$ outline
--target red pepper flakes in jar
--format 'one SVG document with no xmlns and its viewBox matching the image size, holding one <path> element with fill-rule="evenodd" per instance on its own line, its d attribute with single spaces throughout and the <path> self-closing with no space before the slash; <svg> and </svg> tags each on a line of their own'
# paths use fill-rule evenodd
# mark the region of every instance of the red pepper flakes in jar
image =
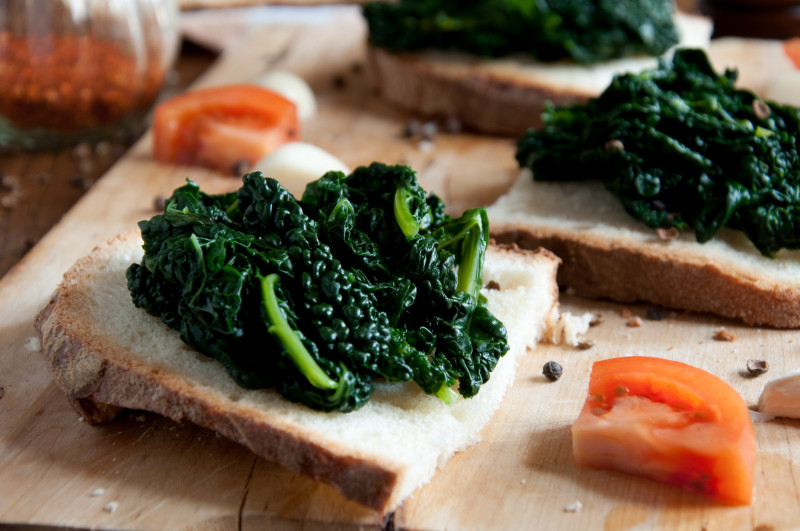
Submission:
<svg viewBox="0 0 800 531">
<path fill-rule="evenodd" d="M 0 88 L 0 146 L 18 144 L 28 147 L 38 147 L 42 144 L 72 143 L 81 140 L 81 135 L 88 132 L 106 132 L 131 126 L 142 119 L 158 96 L 167 70 L 174 59 L 178 41 L 175 2 L 160 0 L 111 0 L 102 3 L 65 0 L 44 4 L 8 0 L 8 4 L 0 5 Z"/>
</svg>

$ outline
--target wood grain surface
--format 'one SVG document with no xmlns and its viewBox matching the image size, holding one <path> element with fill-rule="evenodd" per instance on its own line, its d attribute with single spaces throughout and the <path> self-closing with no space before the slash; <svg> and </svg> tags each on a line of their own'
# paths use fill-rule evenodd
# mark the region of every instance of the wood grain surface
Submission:
<svg viewBox="0 0 800 531">
<path fill-rule="evenodd" d="M 188 176 L 211 192 L 236 189 L 239 181 L 196 168 L 167 166 L 152 161 L 148 134 L 86 193 L 68 214 L 0 282 L 0 522 L 102 529 L 407 529 L 603 529 L 786 530 L 800 528 L 800 420 L 775 420 L 755 423 L 758 448 L 755 496 L 753 506 L 732 508 L 715 505 L 695 495 L 624 474 L 580 469 L 572 465 L 570 427 L 583 404 L 591 362 L 618 355 L 645 354 L 680 360 L 706 369 L 729 382 L 753 406 L 766 380 L 799 367 L 800 333 L 752 328 L 712 317 L 664 311 L 662 320 L 647 320 L 648 307 L 562 297 L 562 311 L 603 314 L 603 322 L 585 335 L 595 346 L 586 350 L 545 344 L 529 354 L 518 370 L 517 381 L 483 435 L 483 441 L 451 459 L 435 477 L 386 520 L 337 496 L 330 488 L 277 467 L 209 431 L 136 411 L 100 428 L 83 424 L 47 375 L 34 340 L 33 320 L 66 269 L 95 245 L 154 214 L 154 199 L 181 185 Z M 254 33 L 229 52 L 200 81 L 200 86 L 246 81 L 272 67 L 291 70 L 306 78 L 318 96 L 319 114 L 303 125 L 303 138 L 331 152 L 351 166 L 373 162 L 408 163 L 418 170 L 422 184 L 443 196 L 453 211 L 493 201 L 516 177 L 513 139 L 439 133 L 430 143 L 402 135 L 408 117 L 374 99 L 366 87 L 363 60 L 364 27 L 356 16 L 343 16 L 324 26 L 275 28 Z M 743 376 L 747 358 L 767 359 L 772 371 L 756 379 Z M 541 375 L 542 364 L 554 359 L 564 366 L 564 377 L 551 383 Z M 715 341 L 714 334 L 723 326 L 737 338 L 731 342 Z M 629 326 L 631 316 L 640 316 L 642 326 Z"/>
</svg>

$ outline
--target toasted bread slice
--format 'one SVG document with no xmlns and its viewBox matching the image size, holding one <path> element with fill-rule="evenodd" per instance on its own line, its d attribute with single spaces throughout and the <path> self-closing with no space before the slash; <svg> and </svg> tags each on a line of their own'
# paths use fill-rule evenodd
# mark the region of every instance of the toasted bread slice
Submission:
<svg viewBox="0 0 800 531">
<path fill-rule="evenodd" d="M 49 304 L 38 316 L 35 324 L 40 334 L 43 354 L 53 377 L 77 411 L 92 423 L 110 420 L 122 407 L 152 411 L 178 421 L 186 420 L 211 429 L 242 444 L 260 456 L 334 486 L 346 497 L 382 513 L 392 510 L 430 477 L 452 454 L 479 440 L 479 433 L 499 405 L 507 388 L 512 384 L 518 360 L 558 319 L 556 275 L 558 259 L 547 251 L 525 252 L 514 247 L 489 246 L 483 280 L 500 289 L 484 289 L 490 310 L 507 325 L 511 350 L 501 359 L 491 377 L 475 397 L 447 405 L 433 396 L 423 394 L 415 384 L 379 384 L 369 404 L 351 413 L 323 413 L 288 401 L 273 390 L 247 390 L 237 386 L 218 362 L 192 350 L 157 318 L 134 306 L 127 289 L 125 271 L 131 263 L 142 260 L 140 233 L 131 231 L 99 247 L 68 270 Z"/>
<path fill-rule="evenodd" d="M 514 186 L 487 209 L 492 235 L 498 242 L 515 243 L 524 248 L 546 247 L 563 259 L 558 275 L 559 285 L 573 289 L 578 295 L 594 298 L 608 298 L 623 302 L 644 301 L 670 308 L 711 313 L 743 321 L 748 324 L 784 328 L 800 328 L 800 251 L 781 251 L 775 259 L 764 257 L 741 232 L 725 228 L 710 242 L 698 244 L 693 232 L 686 232 L 673 239 L 661 232 L 651 229 L 626 213 L 620 203 L 597 182 L 534 182 L 528 170 L 523 170 Z"/>
<path fill-rule="evenodd" d="M 519 136 L 529 128 L 541 126 L 540 116 L 547 102 L 559 105 L 579 102 L 598 95 L 606 88 L 616 74 L 627 71 L 639 72 L 656 66 L 657 58 L 637 57 L 584 65 L 567 62 L 545 63 L 522 57 L 486 59 L 464 53 L 449 51 L 434 51 L 395 53 L 369 45 L 367 50 L 371 85 L 381 98 L 418 115 L 458 119 L 465 128 L 485 133 L 513 136 Z M 709 20 L 701 16 L 676 13 L 676 23 L 681 35 L 681 46 L 706 47 L 709 42 L 712 28 Z"/>
</svg>

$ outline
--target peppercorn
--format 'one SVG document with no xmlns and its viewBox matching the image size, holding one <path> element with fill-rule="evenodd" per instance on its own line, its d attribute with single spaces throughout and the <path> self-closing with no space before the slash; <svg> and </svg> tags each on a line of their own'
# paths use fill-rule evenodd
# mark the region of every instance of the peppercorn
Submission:
<svg viewBox="0 0 800 531">
<path fill-rule="evenodd" d="M 558 363 L 554 361 L 549 361 L 543 365 L 542 373 L 548 380 L 553 381 L 558 380 L 561 376 L 563 371 L 562 366 Z"/>
</svg>

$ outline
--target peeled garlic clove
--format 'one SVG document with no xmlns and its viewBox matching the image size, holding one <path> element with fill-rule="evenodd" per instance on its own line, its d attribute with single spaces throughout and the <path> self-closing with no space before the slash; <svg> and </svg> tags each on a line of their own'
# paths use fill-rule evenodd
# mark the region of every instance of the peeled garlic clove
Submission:
<svg viewBox="0 0 800 531">
<path fill-rule="evenodd" d="M 287 71 L 277 70 L 272 70 L 260 76 L 253 82 L 262 87 L 273 91 L 296 103 L 298 119 L 303 121 L 315 115 L 317 106 L 315 97 L 311 88 L 302 78 L 295 74 Z"/>
<path fill-rule="evenodd" d="M 261 171 L 265 177 L 270 177 L 277 180 L 296 197 L 300 197 L 308 183 L 318 179 L 329 171 L 340 171 L 346 174 L 350 174 L 350 169 L 337 158 L 326 151 L 312 144 L 301 142 L 290 142 L 279 147 L 253 165 L 250 171 Z"/>
<path fill-rule="evenodd" d="M 759 400 L 758 409 L 760 412 L 778 417 L 800 418 L 800 371 L 796 371 L 782 377 L 769 381 L 765 386 Z"/>
</svg>

